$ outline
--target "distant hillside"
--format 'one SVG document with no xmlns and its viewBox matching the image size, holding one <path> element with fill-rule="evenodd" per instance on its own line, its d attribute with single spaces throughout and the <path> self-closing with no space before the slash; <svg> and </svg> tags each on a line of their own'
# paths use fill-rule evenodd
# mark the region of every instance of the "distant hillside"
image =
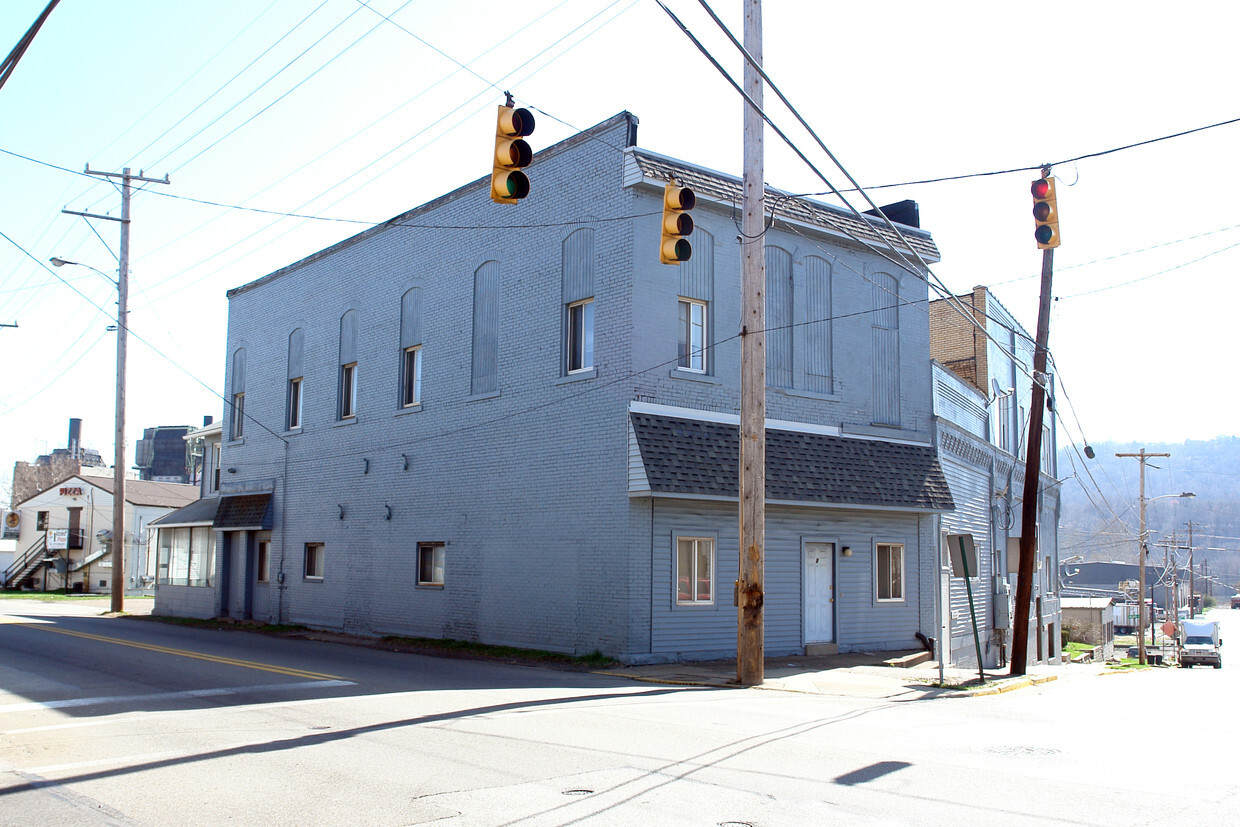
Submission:
<svg viewBox="0 0 1240 827">
<path fill-rule="evenodd" d="M 1161 565 L 1165 551 L 1157 544 L 1174 540 L 1179 545 L 1188 545 L 1188 521 L 1195 523 L 1193 538 L 1195 565 L 1208 560 L 1208 572 L 1233 587 L 1240 579 L 1240 437 L 1228 437 L 1211 440 L 1179 443 L 1094 443 L 1095 459 L 1089 460 L 1075 453 L 1061 452 L 1058 459 L 1058 477 L 1062 479 L 1061 560 L 1079 555 L 1086 560 L 1115 560 L 1136 561 L 1136 538 L 1138 534 L 1139 460 L 1115 457 L 1116 453 L 1137 453 L 1144 447 L 1148 453 L 1169 453 L 1171 457 L 1150 459 L 1146 472 L 1147 524 L 1150 534 L 1150 560 Z M 1183 492 L 1195 492 L 1193 500 L 1165 497 Z M 1187 565 L 1187 551 L 1183 551 L 1180 563 Z"/>
</svg>

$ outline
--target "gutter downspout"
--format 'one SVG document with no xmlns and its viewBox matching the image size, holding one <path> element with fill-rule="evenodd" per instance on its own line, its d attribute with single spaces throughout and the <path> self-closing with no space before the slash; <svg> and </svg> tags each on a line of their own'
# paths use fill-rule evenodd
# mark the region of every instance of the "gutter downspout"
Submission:
<svg viewBox="0 0 1240 827">
<path fill-rule="evenodd" d="M 287 494 L 288 481 L 289 445 L 288 440 L 284 440 L 284 468 L 281 481 L 280 526 L 280 556 L 277 574 L 278 605 L 277 612 L 277 623 L 281 624 L 285 623 L 284 606 L 285 585 L 284 569 L 287 543 L 286 532 L 286 515 L 289 500 Z"/>
</svg>

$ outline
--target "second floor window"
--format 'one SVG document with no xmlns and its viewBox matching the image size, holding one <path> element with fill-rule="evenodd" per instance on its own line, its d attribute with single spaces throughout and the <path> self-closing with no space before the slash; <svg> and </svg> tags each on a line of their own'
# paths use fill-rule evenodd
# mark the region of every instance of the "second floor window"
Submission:
<svg viewBox="0 0 1240 827">
<path fill-rule="evenodd" d="M 594 329 L 594 319 L 593 298 L 573 303 L 567 306 L 567 372 L 572 372 L 586 370 L 593 367 L 594 359 L 593 337 Z"/>
<path fill-rule="evenodd" d="M 244 409 L 245 395 L 242 391 L 241 393 L 234 394 L 232 410 L 232 439 L 240 439 L 244 433 Z"/>
<path fill-rule="evenodd" d="M 289 414 L 288 429 L 293 430 L 301 427 L 302 415 L 302 389 L 303 379 L 300 377 L 289 380 Z"/>
<path fill-rule="evenodd" d="M 707 305 L 703 302 L 681 298 L 679 302 L 679 315 L 678 366 L 688 370 L 705 373 L 706 369 L 705 350 L 705 341 L 707 326 Z"/>
<path fill-rule="evenodd" d="M 404 349 L 402 371 L 402 396 L 401 401 L 402 407 L 412 407 L 420 404 L 421 398 L 420 390 L 422 378 L 422 348 L 418 346 Z"/>
<path fill-rule="evenodd" d="M 357 362 L 341 365 L 341 398 L 340 419 L 355 418 L 357 410 L 356 404 L 357 386 Z"/>
</svg>

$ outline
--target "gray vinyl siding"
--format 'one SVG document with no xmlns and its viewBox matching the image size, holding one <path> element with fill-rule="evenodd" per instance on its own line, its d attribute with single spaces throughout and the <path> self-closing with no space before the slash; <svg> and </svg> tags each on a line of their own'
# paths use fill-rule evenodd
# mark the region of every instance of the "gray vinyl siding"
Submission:
<svg viewBox="0 0 1240 827">
<path fill-rule="evenodd" d="M 792 258 L 789 252 L 781 248 L 768 244 L 765 249 L 766 276 L 765 325 L 765 344 L 767 355 L 766 382 L 769 387 L 793 388 L 793 301 Z"/>
<path fill-rule="evenodd" d="M 841 651 L 918 649 L 917 631 L 932 636 L 933 594 L 922 596 L 922 546 L 917 515 L 768 505 L 765 533 L 765 647 L 767 656 L 803 653 L 803 618 L 801 606 L 804 541 L 836 542 L 836 594 L 835 637 Z M 663 499 L 655 501 L 652 535 L 651 655 L 659 659 L 734 657 L 736 649 L 736 609 L 733 602 L 733 583 L 738 573 L 739 543 L 736 504 Z M 710 606 L 677 606 L 675 600 L 674 543 L 676 535 L 716 537 L 715 603 Z M 872 550 L 876 542 L 902 543 L 905 549 L 906 600 L 898 603 L 876 603 Z M 840 555 L 844 545 L 853 549 L 850 557 Z"/>
</svg>

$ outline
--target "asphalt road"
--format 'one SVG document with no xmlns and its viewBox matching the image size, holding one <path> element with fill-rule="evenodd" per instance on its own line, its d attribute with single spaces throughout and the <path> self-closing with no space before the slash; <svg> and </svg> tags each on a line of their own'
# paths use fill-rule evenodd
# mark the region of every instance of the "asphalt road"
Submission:
<svg viewBox="0 0 1240 827">
<path fill-rule="evenodd" d="M 1068 667 L 1059 681 L 991 697 L 933 698 L 922 693 L 886 698 L 663 686 L 595 675 L 453 659 L 99 616 L 82 607 L 7 600 L 0 602 L 0 824 L 179 824 L 710 825 L 903 824 L 1182 824 L 1197 820 L 1225 823 L 1240 807 L 1240 786 L 1231 760 L 1240 660 L 1223 668 L 1105 674 L 1097 667 Z M 1225 639 L 1240 640 L 1240 612 L 1223 611 Z"/>
</svg>

